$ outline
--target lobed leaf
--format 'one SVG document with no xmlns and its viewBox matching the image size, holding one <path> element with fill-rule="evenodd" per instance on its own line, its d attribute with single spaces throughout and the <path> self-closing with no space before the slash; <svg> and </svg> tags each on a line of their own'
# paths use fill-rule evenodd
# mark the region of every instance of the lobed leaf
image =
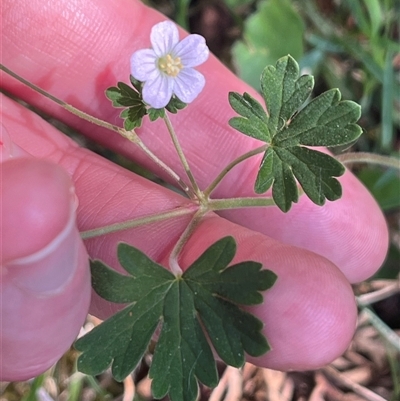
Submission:
<svg viewBox="0 0 400 401">
<path fill-rule="evenodd" d="M 95 291 L 112 301 L 132 303 L 77 341 L 74 346 L 82 353 L 78 360 L 79 371 L 93 375 L 101 373 L 111 365 L 113 377 L 122 381 L 137 365 L 143 356 L 154 333 L 160 325 L 160 334 L 149 373 L 152 380 L 152 390 L 156 398 L 161 398 L 169 394 L 171 401 L 194 401 L 198 395 L 198 380 L 211 388 L 219 382 L 214 356 L 207 335 L 221 359 L 230 364 L 239 367 L 243 365 L 246 351 L 251 356 L 260 356 L 270 348 L 262 332 L 263 325 L 261 321 L 242 309 L 240 305 L 250 305 L 262 303 L 263 299 L 260 293 L 274 284 L 276 277 L 274 273 L 261 269 L 261 264 L 254 262 L 244 262 L 228 267 L 236 252 L 236 245 L 233 238 L 227 236 L 209 247 L 188 269 L 181 277 L 176 277 L 160 265 L 150 259 L 140 251 L 126 244 L 119 244 L 118 249 L 119 261 L 129 275 L 121 275 L 98 261 L 92 263 L 92 272 Z"/>
<path fill-rule="evenodd" d="M 180 110 L 184 109 L 187 105 L 187 104 L 183 102 L 178 98 L 175 96 L 173 96 L 165 108 L 170 112 L 174 114 L 175 114 Z"/>
<path fill-rule="evenodd" d="M 361 135 L 362 131 L 361 127 L 354 123 L 361 117 L 361 107 L 353 101 L 344 101 L 340 102 L 340 92 L 337 88 L 325 92 L 314 99 L 302 110 L 299 112 L 287 128 L 280 131 L 274 138 L 274 145 L 282 147 L 290 147 L 298 145 L 315 146 L 331 146 L 344 145 L 355 141 Z"/>
<path fill-rule="evenodd" d="M 299 77 L 299 67 L 296 61 L 292 57 L 288 56 L 278 60 L 275 67 L 271 66 L 267 66 L 264 70 L 261 77 L 261 89 L 264 100 L 269 113 L 269 127 L 273 137 L 284 127 L 310 95 L 314 85 L 313 77 L 306 75 Z"/>
<path fill-rule="evenodd" d="M 261 77 L 261 88 L 267 112 L 263 110 L 260 104 L 246 93 L 242 96 L 236 93 L 230 93 L 229 98 L 231 106 L 242 117 L 234 117 L 229 122 L 232 127 L 245 134 L 269 144 L 261 162 L 254 187 L 256 193 L 261 194 L 272 188 L 272 197 L 279 208 L 285 212 L 289 211 L 293 203 L 298 201 L 298 182 L 306 195 L 316 204 L 323 205 L 327 199 L 332 201 L 341 198 L 341 187 L 337 178 L 345 172 L 344 167 L 331 156 L 310 150 L 303 146 L 334 146 L 345 145 L 355 142 L 363 130 L 356 124 L 361 114 L 360 106 L 351 101 L 341 101 L 341 95 L 338 89 L 333 89 L 321 94 L 302 108 L 303 104 L 309 97 L 314 85 L 313 76 L 299 76 L 299 65 L 290 55 L 278 60 L 275 66 L 266 66 Z"/>
<path fill-rule="evenodd" d="M 163 300 L 172 283 L 166 281 L 163 286 L 152 289 L 141 299 L 134 304 L 126 307 L 92 330 L 85 336 L 76 341 L 75 348 L 84 353 L 78 358 L 77 367 L 82 372 L 91 375 L 96 375 L 104 371 L 112 364 L 112 374 L 116 380 L 121 381 L 127 377 L 136 367 L 142 358 L 162 316 Z"/>
<path fill-rule="evenodd" d="M 125 109 L 120 113 L 120 117 L 124 120 L 124 130 L 130 131 L 141 126 L 143 116 L 147 114 L 146 106 L 143 101 L 141 95 L 141 93 L 136 90 L 141 90 L 141 86 L 139 82 L 135 80 L 131 76 L 131 82 L 135 89 L 122 82 L 118 82 L 117 87 L 111 87 L 106 90 L 106 96 L 111 100 L 114 107 Z"/>
<path fill-rule="evenodd" d="M 246 93 L 243 96 L 235 92 L 229 92 L 229 102 L 234 110 L 243 117 L 234 117 L 229 120 L 229 124 L 234 128 L 243 133 L 254 138 L 267 142 L 271 141 L 271 137 L 268 126 L 268 119 L 263 108 L 256 100 Z"/>
<path fill-rule="evenodd" d="M 92 287 L 96 293 L 106 300 L 118 303 L 127 303 L 136 301 L 136 295 L 130 290 L 130 286 L 134 284 L 134 278 L 129 276 L 119 274 L 115 270 L 111 269 L 99 261 L 95 260 L 90 262 L 90 266 L 92 275 Z"/>
<path fill-rule="evenodd" d="M 149 108 L 148 111 L 149 118 L 152 122 L 158 119 L 159 118 L 163 118 L 165 115 L 165 109 L 163 108 L 161 109 Z"/>
<path fill-rule="evenodd" d="M 130 107 L 124 110 L 120 113 L 120 117 L 124 119 L 124 126 L 125 130 L 129 131 L 139 127 L 141 126 L 143 117 L 145 116 L 147 112 L 145 107 L 143 103 Z"/>
<path fill-rule="evenodd" d="M 214 387 L 218 382 L 218 375 L 213 354 L 201 327 L 195 312 L 194 299 L 194 294 L 188 287 L 183 279 L 176 281 L 164 300 L 163 325 L 148 377 L 153 378 L 152 389 L 155 398 L 161 398 L 169 394 L 172 401 L 196 400 L 198 389 L 197 379 L 209 387 Z"/>
</svg>

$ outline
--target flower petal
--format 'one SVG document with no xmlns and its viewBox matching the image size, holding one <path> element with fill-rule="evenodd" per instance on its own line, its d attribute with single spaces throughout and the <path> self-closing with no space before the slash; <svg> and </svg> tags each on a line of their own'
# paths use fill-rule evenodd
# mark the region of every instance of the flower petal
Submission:
<svg viewBox="0 0 400 401">
<path fill-rule="evenodd" d="M 174 57 L 180 57 L 182 64 L 185 68 L 198 66 L 206 61 L 209 55 L 209 50 L 205 42 L 204 37 L 196 34 L 191 34 L 185 38 L 174 47 L 173 51 Z"/>
<path fill-rule="evenodd" d="M 164 56 L 172 50 L 175 45 L 179 42 L 179 34 L 178 30 L 176 26 L 173 22 L 169 21 L 163 21 L 153 26 L 150 36 L 151 43 L 155 53 L 159 57 Z"/>
<path fill-rule="evenodd" d="M 165 107 L 169 102 L 172 96 L 174 83 L 174 79 L 164 74 L 159 73 L 155 79 L 149 80 L 145 82 L 142 93 L 144 101 L 152 107 L 157 109 Z"/>
<path fill-rule="evenodd" d="M 174 80 L 174 87 L 173 92 L 182 102 L 186 103 L 190 103 L 197 97 L 204 87 L 205 83 L 205 79 L 203 75 L 197 71 L 193 69 L 189 68 L 184 68 Z"/>
<path fill-rule="evenodd" d="M 140 81 L 145 81 L 154 77 L 154 73 L 158 73 L 157 64 L 157 59 L 156 55 L 152 49 L 143 49 L 135 52 L 131 57 L 130 63 L 131 67 L 131 73 L 134 78 Z"/>
</svg>

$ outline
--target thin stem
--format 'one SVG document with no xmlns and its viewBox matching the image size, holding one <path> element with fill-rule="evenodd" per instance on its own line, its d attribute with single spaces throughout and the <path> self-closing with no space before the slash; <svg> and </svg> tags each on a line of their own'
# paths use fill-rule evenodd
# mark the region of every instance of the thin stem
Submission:
<svg viewBox="0 0 400 401">
<path fill-rule="evenodd" d="M 267 149 L 268 145 L 264 145 L 260 147 L 250 151 L 242 155 L 227 165 L 220 173 L 211 184 L 207 187 L 203 193 L 206 199 L 207 198 L 208 198 L 213 191 L 227 174 L 231 170 L 237 165 L 247 159 L 253 156 L 263 152 Z"/>
<path fill-rule="evenodd" d="M 142 141 L 138 136 L 135 131 L 127 131 L 124 129 L 92 116 L 57 98 L 34 84 L 23 78 L 0 63 L 0 69 L 38 93 L 51 100 L 62 107 L 66 110 L 82 119 L 102 127 L 118 133 L 136 145 L 156 164 L 174 180 L 190 198 L 195 199 L 196 197 L 188 186 L 174 171 L 158 158 Z"/>
<path fill-rule="evenodd" d="M 179 175 L 175 173 L 172 169 L 156 156 L 154 154 L 140 139 L 134 143 L 152 160 L 172 178 L 191 199 L 197 199 L 196 195 L 190 187 L 183 181 Z"/>
<path fill-rule="evenodd" d="M 117 126 L 91 116 L 85 113 L 52 95 L 34 84 L 21 77 L 0 63 L 0 69 L 38 93 L 51 100 L 73 114 L 85 120 L 108 129 L 116 132 L 121 133 L 121 128 Z"/>
<path fill-rule="evenodd" d="M 180 253 L 190 237 L 197 226 L 202 217 L 206 214 L 208 210 L 200 207 L 194 215 L 192 219 L 181 235 L 178 241 L 175 245 L 170 255 L 169 260 L 169 265 L 172 273 L 176 276 L 181 276 L 183 273 L 183 271 L 179 264 L 178 258 Z"/>
<path fill-rule="evenodd" d="M 378 317 L 372 310 L 365 306 L 359 305 L 362 311 L 367 317 L 370 322 L 375 328 L 385 339 L 389 343 L 400 353 L 400 336 Z"/>
<path fill-rule="evenodd" d="M 133 228 L 139 226 L 161 221 L 186 215 L 190 214 L 194 212 L 193 205 L 187 205 L 172 210 L 148 216 L 137 218 L 119 223 L 109 225 L 94 229 L 81 232 L 81 238 L 85 240 L 88 239 L 101 236 L 115 232 Z"/>
<path fill-rule="evenodd" d="M 364 399 L 370 401 L 386 401 L 388 400 L 375 393 L 370 389 L 365 387 L 354 381 L 348 376 L 338 370 L 332 366 L 327 366 L 321 369 L 324 374 L 330 378 L 334 379 L 335 381 L 339 383 L 344 387 L 351 390 L 358 395 L 359 395 Z"/>
<path fill-rule="evenodd" d="M 208 202 L 208 209 L 214 211 L 220 210 L 237 209 L 241 208 L 262 207 L 275 206 L 276 204 L 272 198 L 262 197 L 255 198 L 250 197 L 246 198 L 245 196 L 241 198 L 221 199 L 210 199 Z"/>
<path fill-rule="evenodd" d="M 338 155 L 335 156 L 337 160 L 345 164 L 350 163 L 365 163 L 382 165 L 382 166 L 400 169 L 400 160 L 394 157 L 374 154 L 366 152 L 351 152 Z"/>
<path fill-rule="evenodd" d="M 197 183 L 191 171 L 188 163 L 175 132 L 167 113 L 165 111 L 164 120 L 167 127 L 169 133 L 182 165 L 192 185 L 195 194 L 197 195 L 198 199 L 203 199 L 203 195 L 197 184 Z"/>
<path fill-rule="evenodd" d="M 384 287 L 369 293 L 364 294 L 357 297 L 357 303 L 360 305 L 366 306 L 385 299 L 399 292 L 399 283 L 397 279 L 395 280 L 388 280 L 389 284 L 385 285 Z"/>
<path fill-rule="evenodd" d="M 115 232 L 129 229 L 144 225 L 190 214 L 194 212 L 195 208 L 199 205 L 191 204 L 168 211 L 148 216 L 137 218 L 130 220 L 101 227 L 94 229 L 81 232 L 81 238 L 85 240 L 101 236 Z M 207 208 L 199 210 L 195 213 L 202 216 L 209 211 L 215 211 L 241 208 L 273 206 L 275 204 L 272 198 L 233 198 L 231 199 L 215 199 L 209 200 Z M 179 253 L 183 245 L 178 250 Z"/>
</svg>

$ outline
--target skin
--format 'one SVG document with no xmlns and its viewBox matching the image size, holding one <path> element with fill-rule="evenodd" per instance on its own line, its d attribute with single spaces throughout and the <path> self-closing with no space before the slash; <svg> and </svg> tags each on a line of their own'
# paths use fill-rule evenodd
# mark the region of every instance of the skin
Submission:
<svg viewBox="0 0 400 401">
<path fill-rule="evenodd" d="M 1 285 L 2 315 L 0 380 L 21 380 L 37 375 L 53 364 L 71 344 L 81 325 L 88 310 L 90 292 L 86 253 L 120 270 L 116 257 L 116 245 L 121 241 L 132 244 L 167 267 L 169 254 L 191 217 L 185 216 L 88 240 L 82 244 L 77 232 L 187 205 L 188 199 L 135 175 L 80 147 L 32 112 L 4 96 L 2 100 L 2 224 Z M 238 251 L 234 261 L 257 260 L 279 276 L 276 285 L 265 293 L 265 304 L 250 309 L 265 323 L 264 332 L 274 350 L 264 356 L 250 361 L 261 366 L 284 370 L 314 369 L 330 362 L 346 350 L 355 329 L 357 312 L 350 284 L 368 278 L 379 268 L 387 252 L 388 234 L 384 217 L 368 192 L 349 171 L 341 178 L 343 198 L 319 208 L 303 197 L 287 215 L 274 208 L 239 210 L 207 215 L 186 244 L 179 262 L 184 269 L 209 246 L 223 236 L 232 235 L 237 241 Z M 2 44 L 4 65 L 47 91 L 86 112 L 115 124 L 119 124 L 118 113 L 104 96 L 104 89 L 129 78 L 129 57 L 136 50 L 148 47 L 151 26 L 166 18 L 134 0 L 58 0 L 46 3 L 40 0 L 5 0 L 3 6 Z M 198 69 L 207 77 L 205 89 L 191 106 L 171 119 L 199 186 L 204 189 L 228 162 L 249 150 L 256 148 L 260 143 L 229 128 L 227 121 L 234 114 L 226 100 L 229 91 L 256 93 L 219 63 L 213 56 Z M 135 146 L 116 134 L 75 118 L 56 105 L 2 73 L 1 84 L 2 88 L 80 130 L 83 134 L 163 175 Z M 254 196 L 253 185 L 261 157 L 255 157 L 234 168 L 218 188 L 212 197 Z M 141 139 L 163 160 L 181 176 L 185 177 L 162 122 L 157 122 L 139 129 Z M 33 263 L 28 257 L 49 248 L 76 217 L 76 225 L 69 229 L 70 240 L 61 246 L 61 252 L 74 250 L 74 263 Z M 101 318 L 107 318 L 117 307 L 92 294 L 89 312 Z M 28 258 L 24 268 L 17 270 L 14 263 L 23 257 Z M 29 363 L 17 364 L 20 355 L 27 356 Z"/>
</svg>

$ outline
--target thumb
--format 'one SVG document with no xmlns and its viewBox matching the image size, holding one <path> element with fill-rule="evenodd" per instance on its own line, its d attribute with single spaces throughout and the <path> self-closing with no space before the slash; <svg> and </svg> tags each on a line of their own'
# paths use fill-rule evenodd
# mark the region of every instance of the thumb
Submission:
<svg viewBox="0 0 400 401">
<path fill-rule="evenodd" d="M 90 297 L 90 277 L 88 257 L 75 224 L 76 201 L 71 180 L 62 168 L 50 162 L 24 157 L 7 160 L 0 165 L 2 181 L 1 185 L 2 201 L 0 230 L 2 249 L 0 260 L 0 286 L 1 290 L 0 317 L 2 328 L 0 335 L 0 380 L 5 381 L 24 380 L 37 375 L 48 369 L 70 346 L 84 321 L 89 307 Z"/>
</svg>

